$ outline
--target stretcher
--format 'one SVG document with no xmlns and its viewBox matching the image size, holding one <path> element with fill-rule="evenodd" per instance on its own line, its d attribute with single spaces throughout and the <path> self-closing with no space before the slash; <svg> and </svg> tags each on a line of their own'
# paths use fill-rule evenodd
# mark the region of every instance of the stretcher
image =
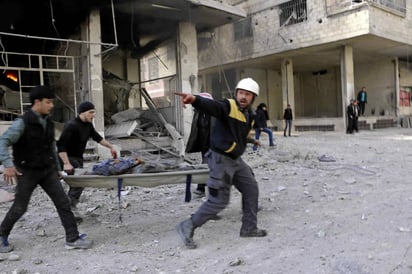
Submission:
<svg viewBox="0 0 412 274">
<path fill-rule="evenodd" d="M 205 184 L 208 178 L 209 170 L 206 165 L 199 165 L 198 167 L 186 170 L 170 171 L 151 173 L 124 174 L 107 176 L 99 175 L 64 175 L 63 180 L 72 187 L 82 187 L 105 188 L 112 188 L 117 189 L 117 193 L 119 204 L 119 211 L 120 213 L 121 195 L 121 191 L 124 186 L 153 187 L 170 184 L 186 184 L 185 198 L 185 202 L 190 202 L 191 198 L 191 184 Z M 121 222 L 121 214 L 119 218 Z"/>
<path fill-rule="evenodd" d="M 188 176 L 190 179 L 190 183 L 201 184 L 206 182 L 209 174 L 209 169 L 205 168 L 200 168 L 196 169 L 150 173 L 125 174 L 105 176 L 101 175 L 70 175 L 64 176 L 64 180 L 72 187 L 82 187 L 105 188 L 110 188 L 117 187 L 120 179 L 122 186 L 124 186 L 156 187 L 161 185 L 187 183 Z"/>
</svg>

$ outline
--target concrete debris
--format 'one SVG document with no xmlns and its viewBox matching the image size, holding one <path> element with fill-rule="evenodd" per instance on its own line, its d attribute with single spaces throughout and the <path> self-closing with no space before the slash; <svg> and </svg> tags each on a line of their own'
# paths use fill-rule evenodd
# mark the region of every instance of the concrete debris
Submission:
<svg viewBox="0 0 412 274">
<path fill-rule="evenodd" d="M 319 156 L 318 159 L 319 161 L 324 162 L 336 162 L 336 159 L 334 157 L 325 155 L 321 155 L 323 156 Z"/>
<path fill-rule="evenodd" d="M 17 261 L 21 260 L 21 256 L 17 254 L 13 253 L 9 255 L 8 260 L 11 261 Z"/>
<path fill-rule="evenodd" d="M 40 237 L 45 237 L 46 235 L 46 231 L 43 229 L 39 229 L 38 231 L 37 229 L 36 235 Z"/>
<path fill-rule="evenodd" d="M 244 260 L 240 258 L 236 258 L 236 259 L 230 262 L 229 265 L 230 266 L 238 266 L 244 264 Z"/>
</svg>

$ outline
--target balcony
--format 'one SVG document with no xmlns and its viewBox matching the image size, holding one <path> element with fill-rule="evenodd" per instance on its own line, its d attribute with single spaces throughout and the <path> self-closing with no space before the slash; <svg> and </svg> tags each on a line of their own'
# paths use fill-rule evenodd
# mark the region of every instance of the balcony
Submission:
<svg viewBox="0 0 412 274">
<path fill-rule="evenodd" d="M 404 17 L 406 16 L 406 0 L 326 0 L 326 7 L 328 16 L 334 15 L 340 13 L 349 11 L 355 9 L 360 8 L 366 5 L 369 6 L 373 6 Z"/>
</svg>

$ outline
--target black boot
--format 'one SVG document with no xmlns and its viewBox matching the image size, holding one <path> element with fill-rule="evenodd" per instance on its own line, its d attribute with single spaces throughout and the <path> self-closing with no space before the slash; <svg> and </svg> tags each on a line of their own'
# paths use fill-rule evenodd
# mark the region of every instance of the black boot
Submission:
<svg viewBox="0 0 412 274">
<path fill-rule="evenodd" d="M 240 233 L 240 237 L 263 237 L 267 235 L 267 231 L 262 229 L 255 228 L 253 229 L 248 229 L 250 230 L 242 229 L 241 229 Z"/>
<path fill-rule="evenodd" d="M 195 249 L 196 248 L 196 244 L 194 243 L 193 238 L 195 228 L 191 218 L 187 219 L 188 220 L 183 221 L 176 226 L 176 229 L 178 233 L 183 241 L 187 248 L 191 249 Z"/>
</svg>

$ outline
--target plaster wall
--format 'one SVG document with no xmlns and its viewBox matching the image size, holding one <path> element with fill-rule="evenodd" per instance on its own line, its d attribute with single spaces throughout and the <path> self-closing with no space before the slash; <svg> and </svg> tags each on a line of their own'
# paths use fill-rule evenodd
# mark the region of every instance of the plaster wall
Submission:
<svg viewBox="0 0 412 274">
<path fill-rule="evenodd" d="M 282 80 L 280 71 L 274 70 L 266 70 L 267 79 L 268 95 L 267 94 L 268 100 L 269 116 L 273 125 L 276 121 L 274 120 L 283 119 L 283 113 L 282 90 Z"/>
<path fill-rule="evenodd" d="M 375 115 L 395 115 L 395 65 L 391 59 L 387 58 L 388 59 L 381 59 L 371 63 L 365 64 L 359 64 L 354 68 L 355 76 L 355 84 L 356 96 L 362 86 L 366 87 L 368 102 L 366 106 L 365 113 L 366 116 Z M 374 109 L 374 115 L 372 113 Z"/>
<path fill-rule="evenodd" d="M 412 42 L 412 37 L 410 34 L 410 30 L 412 23 L 412 13 L 410 12 L 412 9 L 412 1 L 406 1 L 406 9 L 407 11 L 405 17 L 390 12 L 382 8 L 376 6 L 372 9 L 370 9 L 370 33 L 392 40 L 406 43 L 411 44 Z"/>
<path fill-rule="evenodd" d="M 304 72 L 295 75 L 295 113 L 296 117 L 311 117 L 315 118 L 326 117 L 338 117 L 342 116 L 341 106 L 342 98 L 340 91 L 341 90 L 339 78 L 340 69 L 336 67 L 333 67 L 326 70 L 321 74 L 314 75 L 310 72 Z"/>
<path fill-rule="evenodd" d="M 234 3 L 244 8 L 251 19 L 252 36 L 235 41 L 234 36 L 234 24 L 227 24 L 214 30 L 210 39 L 206 41 L 199 53 L 199 70 L 205 69 L 215 66 L 277 53 L 318 45 L 329 43 L 369 34 L 397 41 L 411 43 L 412 37 L 408 34 L 411 25 L 412 15 L 408 11 L 404 17 L 367 2 L 355 6 L 350 10 L 330 12 L 326 10 L 327 0 L 317 0 L 307 1 L 307 20 L 301 23 L 285 26 L 280 26 L 279 11 L 279 1 L 274 0 L 262 1 L 251 1 L 239 1 Z M 412 10 L 412 1 L 407 1 L 407 10 Z"/>
<path fill-rule="evenodd" d="M 369 33 L 369 13 L 367 9 L 358 9 L 347 14 L 328 17 L 326 13 L 325 4 L 324 0 L 307 1 L 307 20 L 302 23 L 286 26 L 280 26 L 278 1 L 270 0 L 272 1 L 265 1 L 265 8 L 255 4 L 248 6 L 249 1 L 243 3 L 251 19 L 251 24 L 253 35 L 237 41 L 234 40 L 234 24 L 228 24 L 215 29 L 211 38 L 207 45 L 199 53 L 199 69 L 203 69 L 220 64 L 224 64 L 242 60 L 249 58 L 253 58 L 316 45 L 333 42 L 337 40 L 341 40 Z"/>
</svg>

